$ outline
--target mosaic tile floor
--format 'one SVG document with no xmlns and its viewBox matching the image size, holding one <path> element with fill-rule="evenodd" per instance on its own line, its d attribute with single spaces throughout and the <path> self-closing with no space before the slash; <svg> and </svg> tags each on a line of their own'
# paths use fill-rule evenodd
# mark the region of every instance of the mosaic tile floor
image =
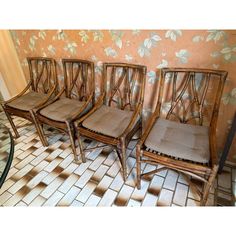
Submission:
<svg viewBox="0 0 236 236">
<path fill-rule="evenodd" d="M 49 147 L 43 147 L 35 131 L 34 126 L 27 126 L 19 129 L 20 137 L 15 140 L 15 151 L 13 163 L 5 182 L 0 190 L 0 206 L 199 206 L 199 197 L 189 186 L 181 174 L 169 170 L 160 172 L 145 180 L 142 180 L 141 190 L 137 190 L 135 186 L 136 173 L 135 164 L 135 141 L 130 142 L 127 152 L 128 157 L 127 162 L 129 175 L 127 180 L 124 184 L 120 170 L 120 165 L 119 160 L 115 153 L 110 148 L 99 148 L 86 153 L 87 162 L 82 164 L 73 163 L 73 157 L 68 136 L 61 134 L 56 134 L 54 130 L 48 129 L 52 135 L 49 136 Z M 234 205 L 236 184 L 236 171 L 232 167 L 226 166 L 223 173 L 219 175 L 214 188 L 212 188 L 207 203 L 208 206 L 219 205 L 223 206 Z M 94 147 L 101 144 L 85 139 L 83 145 Z M 10 127 L 4 114 L 0 112 L 0 122 Z M 15 118 L 15 124 L 20 125 L 30 123 L 25 120 L 20 118 Z M 152 170 L 153 166 L 144 164 L 141 169 Z M 195 181 L 200 187 L 200 183 Z M 232 185 L 234 193 L 232 194 Z"/>
</svg>

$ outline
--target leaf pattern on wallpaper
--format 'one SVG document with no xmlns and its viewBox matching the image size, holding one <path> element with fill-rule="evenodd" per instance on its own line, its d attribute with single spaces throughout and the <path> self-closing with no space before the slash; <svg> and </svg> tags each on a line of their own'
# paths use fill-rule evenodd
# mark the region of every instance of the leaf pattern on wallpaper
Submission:
<svg viewBox="0 0 236 236">
<path fill-rule="evenodd" d="M 106 55 L 114 58 L 118 56 L 116 55 L 118 55 L 116 51 L 110 47 L 108 47 L 104 49 Z"/>
<path fill-rule="evenodd" d="M 129 62 L 133 60 L 133 57 L 131 55 L 127 54 L 125 56 L 125 60 Z"/>
<path fill-rule="evenodd" d="M 76 53 L 77 44 L 74 42 L 69 42 L 69 44 L 68 42 L 64 48 L 65 51 L 67 51 L 73 55 L 77 54 Z"/>
<path fill-rule="evenodd" d="M 135 36 L 140 34 L 141 31 L 136 29 L 137 30 L 132 30 L 132 35 L 136 35 Z"/>
<path fill-rule="evenodd" d="M 40 30 L 38 34 L 38 37 L 44 40 L 45 40 L 46 36 L 46 32 L 44 30 Z"/>
<path fill-rule="evenodd" d="M 65 40 L 67 38 L 67 34 L 62 30 L 57 30 L 56 35 L 55 35 L 51 38 L 54 40 Z"/>
<path fill-rule="evenodd" d="M 98 61 L 95 65 L 95 73 L 97 73 L 101 75 L 102 73 L 102 69 L 103 65 L 102 61 Z"/>
<path fill-rule="evenodd" d="M 149 38 L 146 38 L 143 43 L 139 46 L 138 51 L 139 56 L 142 57 L 146 56 L 150 56 L 151 54 L 150 52 L 152 48 L 156 46 L 158 41 L 162 40 L 160 36 L 159 35 L 155 33 L 151 33 Z"/>
<path fill-rule="evenodd" d="M 96 30 L 94 31 L 93 32 L 93 41 L 96 42 L 97 41 L 102 42 L 104 37 L 104 35 L 100 30 Z"/>
<path fill-rule="evenodd" d="M 162 62 L 156 67 L 159 69 L 165 67 L 169 66 L 168 65 L 168 61 L 164 59 L 162 59 Z"/>
<path fill-rule="evenodd" d="M 50 44 L 47 48 L 49 52 L 53 55 L 57 54 L 56 53 L 56 48 L 52 45 Z"/>
<path fill-rule="evenodd" d="M 165 35 L 165 38 L 171 39 L 172 41 L 176 41 L 178 37 L 181 37 L 182 35 L 182 31 L 180 30 L 168 30 Z"/>
<path fill-rule="evenodd" d="M 188 57 L 189 59 L 190 53 L 185 49 L 181 49 L 181 50 L 175 53 L 176 57 L 178 58 L 180 63 L 185 64 L 188 62 Z"/>
<path fill-rule="evenodd" d="M 219 51 L 216 51 L 211 53 L 211 57 L 221 57 L 219 56 L 223 57 L 223 58 L 226 63 L 228 62 L 232 62 L 236 61 L 236 45 L 230 46 L 224 45 L 226 46 Z"/>
<path fill-rule="evenodd" d="M 110 34 L 111 34 L 112 41 L 114 41 L 117 47 L 121 49 L 122 47 L 122 37 L 124 33 L 124 32 L 117 30 L 110 30 Z"/>
<path fill-rule="evenodd" d="M 38 38 L 37 36 L 33 35 L 32 35 L 29 40 L 29 47 L 31 51 L 35 51 L 36 41 Z"/>
<path fill-rule="evenodd" d="M 13 40 L 16 44 L 18 46 L 20 46 L 20 41 L 15 31 L 10 31 L 11 36 Z"/>
<path fill-rule="evenodd" d="M 236 105 L 236 88 L 233 88 L 231 92 L 227 93 L 225 93 L 222 97 L 223 104 L 226 105 L 230 104 L 231 105 Z"/>
<path fill-rule="evenodd" d="M 219 42 L 222 38 L 227 39 L 227 36 L 225 32 L 224 31 L 216 30 L 208 30 L 209 33 L 206 39 L 206 42 L 213 41 L 214 41 L 216 44 L 218 40 Z"/>
<path fill-rule="evenodd" d="M 204 41 L 204 36 L 198 35 L 194 36 L 193 35 L 192 42 L 194 43 L 198 43 L 202 41 Z"/>
<path fill-rule="evenodd" d="M 81 42 L 86 43 L 87 43 L 89 39 L 89 35 L 87 34 L 85 30 L 82 30 L 78 33 L 81 38 Z"/>
<path fill-rule="evenodd" d="M 147 74 L 148 79 L 148 83 L 153 84 L 158 80 L 158 78 L 155 71 L 149 71 Z"/>
</svg>

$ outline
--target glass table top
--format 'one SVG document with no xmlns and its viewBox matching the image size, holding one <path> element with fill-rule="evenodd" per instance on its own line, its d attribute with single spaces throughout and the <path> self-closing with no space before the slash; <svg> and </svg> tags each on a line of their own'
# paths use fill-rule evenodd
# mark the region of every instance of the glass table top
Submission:
<svg viewBox="0 0 236 236">
<path fill-rule="evenodd" d="M 0 188 L 1 188 L 5 180 L 10 168 L 12 162 L 14 149 L 14 142 L 11 134 L 8 128 L 2 124 L 0 122 Z"/>
</svg>

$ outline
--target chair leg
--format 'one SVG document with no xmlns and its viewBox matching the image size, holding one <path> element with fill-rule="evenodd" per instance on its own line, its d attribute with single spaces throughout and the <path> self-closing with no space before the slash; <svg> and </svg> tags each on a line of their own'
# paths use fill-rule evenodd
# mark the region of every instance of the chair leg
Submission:
<svg viewBox="0 0 236 236">
<path fill-rule="evenodd" d="M 122 153 L 121 158 L 123 170 L 123 178 L 125 182 L 127 178 L 127 172 L 126 157 L 126 151 L 125 140 L 123 137 L 121 140 L 121 155 Z"/>
<path fill-rule="evenodd" d="M 83 143 L 82 143 L 80 134 L 78 130 L 76 130 L 76 131 L 78 142 L 79 147 L 80 151 L 81 158 L 83 163 L 87 162 L 86 161 L 85 155 L 83 147 Z"/>
<path fill-rule="evenodd" d="M 141 163 L 140 161 L 141 157 L 140 148 L 141 147 L 137 146 L 136 151 L 136 165 L 137 177 L 137 181 L 136 186 L 137 184 L 137 189 L 140 189 L 141 187 Z"/>
<path fill-rule="evenodd" d="M 5 113 L 12 128 L 15 134 L 15 138 L 19 138 L 20 136 L 15 125 L 11 116 L 5 109 L 3 105 L 2 107 Z"/>
<path fill-rule="evenodd" d="M 204 185 L 203 191 L 203 195 L 200 203 L 201 206 L 205 206 L 207 201 L 210 189 L 214 181 L 217 174 L 218 168 L 218 167 L 216 164 L 213 168 L 213 169 L 210 175 L 208 180 Z"/>
<path fill-rule="evenodd" d="M 45 147 L 49 146 L 48 142 L 45 136 L 43 131 L 43 127 L 41 125 L 38 121 L 34 112 L 31 109 L 30 113 L 32 118 L 38 134 L 41 141 L 44 147 Z"/>
<path fill-rule="evenodd" d="M 79 161 L 78 158 L 76 150 L 75 139 L 75 131 L 72 123 L 66 122 L 69 133 L 70 140 L 72 149 L 74 155 L 74 159 L 77 163 Z"/>
</svg>

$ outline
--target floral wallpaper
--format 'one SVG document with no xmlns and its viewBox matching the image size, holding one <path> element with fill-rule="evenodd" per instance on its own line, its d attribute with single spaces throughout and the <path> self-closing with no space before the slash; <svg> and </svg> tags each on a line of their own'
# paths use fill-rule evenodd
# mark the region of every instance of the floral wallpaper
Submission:
<svg viewBox="0 0 236 236">
<path fill-rule="evenodd" d="M 228 76 L 223 94 L 217 130 L 219 154 L 221 153 L 236 110 L 236 30 L 11 30 L 11 34 L 23 68 L 27 78 L 28 70 L 26 56 L 46 56 L 55 58 L 58 62 L 59 74 L 59 79 L 63 80 L 60 58 L 80 58 L 94 61 L 95 65 L 96 79 L 96 93 L 99 94 L 102 63 L 106 61 L 115 62 L 127 62 L 147 65 L 147 72 L 145 96 L 144 116 L 149 116 L 152 109 L 152 92 L 156 85 L 158 78 L 156 75 L 157 70 L 163 67 L 194 67 L 220 69 L 228 71 Z M 229 153 L 228 160 L 236 163 L 236 137 Z"/>
</svg>

